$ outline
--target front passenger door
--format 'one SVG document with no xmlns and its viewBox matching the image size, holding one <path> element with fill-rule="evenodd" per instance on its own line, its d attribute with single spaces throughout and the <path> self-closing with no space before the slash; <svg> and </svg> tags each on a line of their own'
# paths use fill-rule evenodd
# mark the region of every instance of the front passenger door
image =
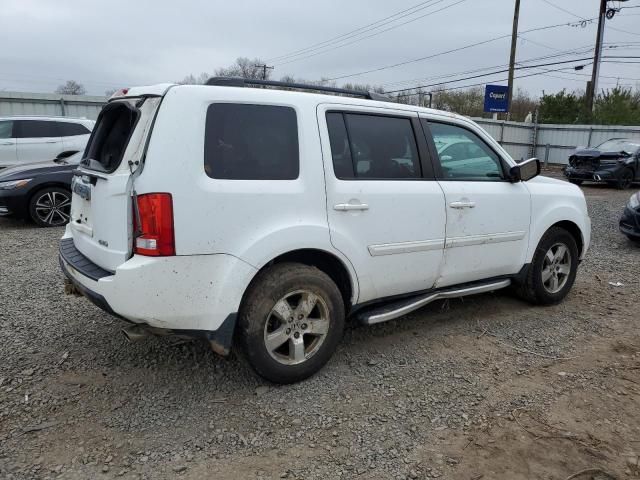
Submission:
<svg viewBox="0 0 640 480">
<path fill-rule="evenodd" d="M 529 191 L 523 182 L 511 183 L 506 177 L 508 165 L 491 145 L 492 139 L 484 132 L 471 124 L 463 123 L 428 122 L 422 118 L 423 126 L 437 158 L 436 176 L 445 194 L 446 210 L 446 239 L 443 266 L 436 287 L 441 287 L 518 273 L 524 264 L 528 244 L 531 209 Z"/>
</svg>

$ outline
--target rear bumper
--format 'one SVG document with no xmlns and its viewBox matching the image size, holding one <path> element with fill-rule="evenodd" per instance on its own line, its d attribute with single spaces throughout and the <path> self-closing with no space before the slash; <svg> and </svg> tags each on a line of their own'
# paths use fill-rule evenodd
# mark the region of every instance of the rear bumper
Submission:
<svg viewBox="0 0 640 480">
<path fill-rule="evenodd" d="M 636 239 L 640 239 L 640 211 L 634 211 L 627 207 L 626 206 L 620 219 L 619 224 L 620 231 L 624 234 L 628 236 Z"/>
<path fill-rule="evenodd" d="M 219 331 L 230 328 L 231 332 L 243 293 L 256 272 L 255 268 L 231 255 L 203 255 L 197 256 L 147 257 L 135 255 L 111 273 L 101 269 L 73 248 L 72 237 L 66 233 L 61 242 L 59 259 L 63 272 L 84 296 L 109 314 L 136 323 L 189 335 L 212 337 Z"/>
</svg>

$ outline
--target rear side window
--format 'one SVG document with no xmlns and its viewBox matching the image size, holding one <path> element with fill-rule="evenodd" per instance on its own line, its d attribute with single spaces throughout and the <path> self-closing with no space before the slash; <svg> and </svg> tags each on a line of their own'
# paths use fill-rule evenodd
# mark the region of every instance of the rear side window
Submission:
<svg viewBox="0 0 640 480">
<path fill-rule="evenodd" d="M 65 122 L 56 122 L 59 131 L 61 136 L 72 136 L 85 135 L 91 133 L 89 129 L 88 129 L 83 125 L 75 123 Z"/>
<path fill-rule="evenodd" d="M 219 179 L 244 180 L 288 180 L 297 179 L 299 172 L 299 153 L 297 119 L 295 110 L 289 107 L 245 104 L 220 104 L 211 104 L 207 109 L 205 136 L 204 161 L 205 171 L 209 177 Z"/>
<path fill-rule="evenodd" d="M 334 171 L 338 179 L 364 179 L 397 180 L 418 178 L 422 176 L 416 141 L 410 119 L 406 118 L 376 115 L 340 113 L 330 112 L 326 116 L 330 140 Z"/>
<path fill-rule="evenodd" d="M 12 121 L 0 121 L 0 139 L 5 139 L 12 138 L 13 134 L 12 135 L 13 123 Z"/>
<path fill-rule="evenodd" d="M 41 120 L 16 120 L 16 134 L 17 138 L 36 138 L 59 137 L 61 136 L 57 127 L 57 122 Z"/>
<path fill-rule="evenodd" d="M 140 111 L 127 101 L 109 103 L 104 107 L 98 118 L 86 149 L 84 162 L 91 168 L 108 172 L 112 172 L 120 165 L 130 138 L 140 116 Z"/>
</svg>

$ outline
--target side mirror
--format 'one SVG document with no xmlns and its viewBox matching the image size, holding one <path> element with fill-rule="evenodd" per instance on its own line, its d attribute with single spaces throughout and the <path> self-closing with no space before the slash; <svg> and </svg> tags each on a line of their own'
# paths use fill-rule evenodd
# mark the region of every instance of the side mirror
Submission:
<svg viewBox="0 0 640 480">
<path fill-rule="evenodd" d="M 536 158 L 531 158 L 517 165 L 512 167 L 509 172 L 510 179 L 513 183 L 521 181 L 527 181 L 539 175 L 541 171 L 541 166 L 540 161 Z"/>
<path fill-rule="evenodd" d="M 440 157 L 440 160 L 443 162 L 447 162 L 452 160 L 453 158 L 452 156 L 448 155 L 444 155 Z"/>
</svg>

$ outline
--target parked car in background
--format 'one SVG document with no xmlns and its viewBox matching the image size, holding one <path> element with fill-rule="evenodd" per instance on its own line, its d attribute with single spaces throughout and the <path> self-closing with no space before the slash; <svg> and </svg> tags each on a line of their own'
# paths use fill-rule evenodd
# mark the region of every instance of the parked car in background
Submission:
<svg viewBox="0 0 640 480">
<path fill-rule="evenodd" d="M 640 181 L 640 163 L 639 159 L 640 149 L 640 141 L 621 138 L 615 138 L 606 141 L 596 147 L 590 148 L 579 148 L 569 159 L 569 165 L 565 167 L 563 171 L 568 180 L 572 183 L 579 185 L 586 181 L 591 181 L 601 183 L 607 183 L 621 189 L 628 189 L 634 181 Z"/>
<path fill-rule="evenodd" d="M 54 158 L 68 156 L 84 150 L 95 122 L 91 120 L 62 117 L 23 116 L 15 117 L 0 117 L 0 169 L 12 166 L 49 161 Z"/>
<path fill-rule="evenodd" d="M 31 164 L 23 166 L 11 167 L 0 171 L 0 216 L 13 216 L 32 220 L 39 226 L 44 227 L 61 226 L 67 223 L 70 217 L 71 197 L 70 187 L 74 169 L 78 166 L 83 153 L 79 152 L 67 157 L 57 158 L 52 161 Z"/>
<path fill-rule="evenodd" d="M 626 235 L 631 240 L 640 244 L 640 191 L 632 195 L 624 210 L 619 222 L 619 227 L 622 233 Z"/>
<path fill-rule="evenodd" d="M 291 383 L 312 375 L 328 361 L 340 340 L 347 316 L 368 325 L 401 317 L 433 301 L 497 290 L 513 285 L 528 302 L 544 305 L 560 302 L 570 290 L 590 242 L 590 222 L 582 190 L 563 181 L 539 176 L 540 163 L 536 158 L 517 164 L 492 137 L 467 117 L 393 102 L 377 94 L 309 85 L 308 90 L 350 94 L 342 97 L 269 88 L 245 88 L 253 84 L 300 89 L 300 84 L 211 78 L 208 85 L 161 85 L 133 88 L 111 99 L 102 110 L 83 159 L 74 175 L 71 217 L 60 243 L 60 264 L 71 285 L 105 311 L 134 323 L 124 332 L 131 340 L 157 330 L 203 338 L 220 354 L 228 354 L 234 338 L 257 373 L 274 382 Z M 442 158 L 435 145 L 463 141 L 464 151 Z"/>
</svg>

